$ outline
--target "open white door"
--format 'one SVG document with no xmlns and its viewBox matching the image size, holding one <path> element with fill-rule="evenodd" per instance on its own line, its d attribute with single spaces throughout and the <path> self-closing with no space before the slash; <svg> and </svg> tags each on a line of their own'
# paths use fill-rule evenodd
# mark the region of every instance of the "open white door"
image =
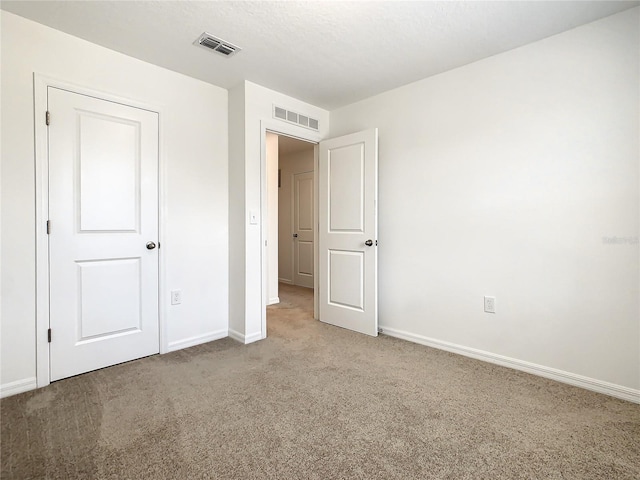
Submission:
<svg viewBox="0 0 640 480">
<path fill-rule="evenodd" d="M 49 127 L 50 311 L 50 372 L 52 381 L 156 353 L 159 349 L 158 296 L 158 127 L 157 113 L 55 88 L 48 87 L 48 104 L 52 119 Z"/>
<path fill-rule="evenodd" d="M 319 171 L 319 259 L 320 321 L 373 336 L 378 335 L 377 286 L 377 194 L 378 134 L 377 129 L 372 129 L 320 142 Z"/>
</svg>

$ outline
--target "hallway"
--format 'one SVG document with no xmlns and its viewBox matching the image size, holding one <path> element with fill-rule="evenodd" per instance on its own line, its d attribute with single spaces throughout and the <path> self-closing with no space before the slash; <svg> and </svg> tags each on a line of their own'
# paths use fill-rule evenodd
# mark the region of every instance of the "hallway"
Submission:
<svg viewBox="0 0 640 480">
<path fill-rule="evenodd" d="M 280 283 L 278 287 L 279 291 L 280 303 L 273 305 L 267 306 L 267 337 L 278 332 L 280 328 L 301 328 L 311 322 L 316 322 L 313 318 L 313 289 L 285 283 Z"/>
</svg>

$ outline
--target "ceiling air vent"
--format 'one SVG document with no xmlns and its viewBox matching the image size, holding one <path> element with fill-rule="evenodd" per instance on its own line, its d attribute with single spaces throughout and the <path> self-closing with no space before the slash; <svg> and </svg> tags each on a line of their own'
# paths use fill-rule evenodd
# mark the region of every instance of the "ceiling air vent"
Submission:
<svg viewBox="0 0 640 480">
<path fill-rule="evenodd" d="M 302 114 L 288 110 L 284 108 L 274 105 L 273 108 L 273 118 L 279 119 L 296 125 L 316 131 L 320 130 L 319 129 L 319 122 L 318 120 Z"/>
<path fill-rule="evenodd" d="M 213 51 L 227 57 L 233 56 L 233 55 L 241 50 L 241 48 L 228 42 L 214 36 L 205 32 L 194 42 L 194 44 Z"/>
</svg>

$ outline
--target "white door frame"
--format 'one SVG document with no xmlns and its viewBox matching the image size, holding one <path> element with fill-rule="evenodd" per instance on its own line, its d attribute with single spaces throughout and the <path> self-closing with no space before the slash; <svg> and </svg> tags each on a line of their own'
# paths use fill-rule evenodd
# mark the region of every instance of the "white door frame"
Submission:
<svg viewBox="0 0 640 480">
<path fill-rule="evenodd" d="M 314 230 L 314 318 L 318 320 L 319 305 L 318 284 L 318 251 L 317 247 L 318 237 L 318 178 L 317 174 L 319 150 L 318 143 L 323 139 L 320 135 L 310 130 L 308 132 L 299 127 L 291 126 L 283 122 L 271 119 L 272 120 L 261 120 L 260 124 L 261 154 L 260 173 L 261 177 L 260 184 L 261 211 L 260 231 L 261 253 L 261 323 L 261 339 L 267 338 L 266 310 L 268 299 L 268 292 L 267 283 L 268 277 L 267 254 L 265 243 L 268 237 L 268 218 L 267 185 L 266 136 L 267 131 L 278 135 L 291 137 L 314 144 L 314 226 L 317 226 Z"/>
<path fill-rule="evenodd" d="M 160 341 L 159 350 L 161 354 L 168 352 L 166 321 L 166 303 L 164 299 L 169 297 L 166 291 L 165 268 L 166 258 L 164 254 L 164 226 L 166 215 L 165 183 L 166 179 L 163 142 L 163 126 L 164 116 L 161 107 L 85 87 L 37 73 L 33 74 L 34 87 L 35 177 L 36 251 L 36 376 L 38 388 L 50 385 L 50 369 L 49 346 L 47 335 L 50 323 L 49 312 L 49 252 L 46 225 L 49 209 L 49 197 L 48 130 L 45 121 L 45 113 L 47 109 L 47 88 L 53 87 L 103 100 L 126 105 L 158 113 L 159 142 L 158 149 L 158 203 L 158 242 L 163 248 L 159 248 L 159 331 Z M 51 116 L 51 121 L 55 121 L 55 112 Z"/>
</svg>

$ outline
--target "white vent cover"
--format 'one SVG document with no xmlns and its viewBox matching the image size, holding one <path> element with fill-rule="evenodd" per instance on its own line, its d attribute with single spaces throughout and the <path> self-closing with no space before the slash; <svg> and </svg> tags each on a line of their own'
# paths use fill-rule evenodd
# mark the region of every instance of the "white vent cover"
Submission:
<svg viewBox="0 0 640 480">
<path fill-rule="evenodd" d="M 302 114 L 288 110 L 284 108 L 274 105 L 273 108 L 273 118 L 279 119 L 300 126 L 316 131 L 320 130 L 319 129 L 319 122 L 318 120 Z"/>
<path fill-rule="evenodd" d="M 223 40 L 208 33 L 204 32 L 193 44 L 211 50 L 224 56 L 229 57 L 240 51 L 241 48 L 229 42 Z"/>
</svg>

